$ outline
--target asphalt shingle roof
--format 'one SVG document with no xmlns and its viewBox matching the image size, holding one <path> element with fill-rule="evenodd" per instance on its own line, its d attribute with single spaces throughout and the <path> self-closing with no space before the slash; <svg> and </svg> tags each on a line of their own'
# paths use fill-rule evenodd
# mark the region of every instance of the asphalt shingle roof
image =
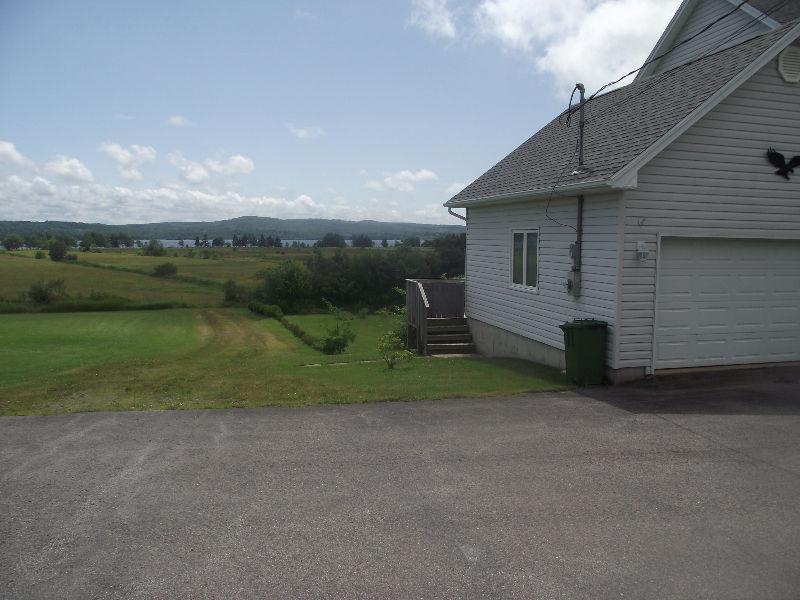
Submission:
<svg viewBox="0 0 800 600">
<path fill-rule="evenodd" d="M 584 145 L 585 164 L 591 171 L 580 175 L 571 174 L 577 166 L 578 115 L 574 114 L 570 127 L 562 126 L 556 118 L 448 201 L 448 205 L 474 200 L 520 194 L 584 182 L 607 180 L 666 134 L 684 118 L 779 40 L 793 25 L 786 25 L 771 32 L 666 72 L 638 80 L 627 86 L 596 97 L 585 106 L 586 118 Z"/>
</svg>

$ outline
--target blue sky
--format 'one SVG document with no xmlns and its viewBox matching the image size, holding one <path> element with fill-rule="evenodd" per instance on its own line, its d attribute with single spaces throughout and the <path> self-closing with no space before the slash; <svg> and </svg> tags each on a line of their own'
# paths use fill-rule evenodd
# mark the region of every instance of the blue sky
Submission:
<svg viewBox="0 0 800 600">
<path fill-rule="evenodd" d="M 583 79 L 591 89 L 644 58 L 678 4 L 677 0 L 507 0 L 380 2 L 59 2 L 0 0 L 0 219 L 60 219 L 116 223 L 169 220 L 206 220 L 247 215 L 451 222 L 441 203 L 528 137 L 564 107 L 575 79 Z"/>
</svg>

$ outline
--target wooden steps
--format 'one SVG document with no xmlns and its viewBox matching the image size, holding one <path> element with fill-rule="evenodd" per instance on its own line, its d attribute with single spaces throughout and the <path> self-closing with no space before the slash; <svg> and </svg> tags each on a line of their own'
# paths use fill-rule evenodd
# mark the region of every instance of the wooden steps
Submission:
<svg viewBox="0 0 800 600">
<path fill-rule="evenodd" d="M 428 339 L 427 344 L 427 350 L 429 354 L 470 354 L 475 352 L 475 348 L 466 318 L 427 318 Z"/>
</svg>

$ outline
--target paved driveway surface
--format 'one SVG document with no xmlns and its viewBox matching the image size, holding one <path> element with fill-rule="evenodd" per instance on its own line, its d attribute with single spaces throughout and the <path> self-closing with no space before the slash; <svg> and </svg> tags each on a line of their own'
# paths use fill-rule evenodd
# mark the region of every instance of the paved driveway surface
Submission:
<svg viewBox="0 0 800 600">
<path fill-rule="evenodd" d="M 501 398 L 283 409 L 91 414 L 0 419 L 0 596 L 12 598 L 693 598 L 798 598 L 800 592 L 800 377 L 796 370 L 770 370 L 738 379 L 725 376 L 591 391 Z"/>
</svg>

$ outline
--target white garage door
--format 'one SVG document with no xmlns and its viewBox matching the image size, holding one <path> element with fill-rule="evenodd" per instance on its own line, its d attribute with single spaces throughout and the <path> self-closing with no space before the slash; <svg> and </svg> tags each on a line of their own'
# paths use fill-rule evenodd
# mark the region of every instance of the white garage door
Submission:
<svg viewBox="0 0 800 600">
<path fill-rule="evenodd" d="M 663 238 L 660 255 L 656 326 L 655 369 L 791 361 L 800 361 L 800 241 L 738 240 Z"/>
</svg>

